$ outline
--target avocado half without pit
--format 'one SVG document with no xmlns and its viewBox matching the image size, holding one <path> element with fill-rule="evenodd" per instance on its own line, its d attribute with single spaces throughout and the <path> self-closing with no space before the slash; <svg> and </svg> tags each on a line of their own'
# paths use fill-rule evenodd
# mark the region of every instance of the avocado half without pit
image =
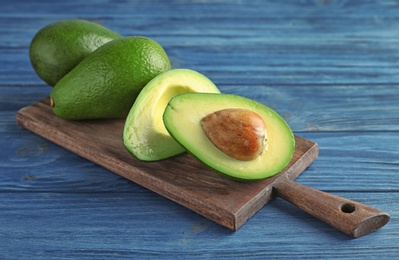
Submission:
<svg viewBox="0 0 399 260">
<path fill-rule="evenodd" d="M 185 149 L 171 137 L 164 125 L 162 117 L 165 109 L 171 98 L 182 93 L 193 92 L 221 93 L 212 81 L 202 74 L 193 70 L 187 69 L 172 69 L 157 76 L 150 81 L 142 90 L 130 110 L 125 122 L 123 134 L 123 143 L 127 150 L 136 158 L 143 161 L 155 161 L 165 159 L 185 152 Z M 180 127 L 184 128 L 184 124 Z"/>
<path fill-rule="evenodd" d="M 178 95 L 171 99 L 166 108 L 163 117 L 165 127 L 173 138 L 190 153 L 206 165 L 218 172 L 238 180 L 255 180 L 267 178 L 275 175 L 282 171 L 289 163 L 295 151 L 295 140 L 292 130 L 282 117 L 272 109 L 256 101 L 236 95 L 230 94 L 198 93 L 187 93 Z"/>
</svg>

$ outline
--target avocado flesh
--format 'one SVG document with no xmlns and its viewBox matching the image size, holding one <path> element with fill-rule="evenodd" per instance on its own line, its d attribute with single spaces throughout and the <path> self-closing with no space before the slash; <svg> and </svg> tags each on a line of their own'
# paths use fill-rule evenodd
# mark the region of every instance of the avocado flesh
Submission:
<svg viewBox="0 0 399 260">
<path fill-rule="evenodd" d="M 174 138 L 189 152 L 203 163 L 218 172 L 239 180 L 255 180 L 267 178 L 275 175 L 282 171 L 289 163 L 293 155 L 295 148 L 295 138 L 288 124 L 275 111 L 268 107 L 255 101 L 240 96 L 229 94 L 214 94 L 189 93 L 179 95 L 171 99 L 166 108 L 163 118 L 165 126 L 169 133 Z M 248 161 L 238 160 L 225 154 L 214 145 L 206 135 L 200 123 L 201 119 L 214 112 L 230 108 L 234 108 L 247 109 L 255 112 L 261 116 L 266 124 L 267 136 L 267 148 L 255 159 Z"/>
<path fill-rule="evenodd" d="M 126 148 L 132 155 L 141 160 L 146 161 L 155 161 L 165 159 L 182 153 L 186 150 L 170 136 L 163 123 L 163 113 L 170 99 L 179 94 L 190 92 L 198 92 L 221 93 L 214 83 L 205 76 L 193 70 L 187 69 L 174 69 L 163 73 L 154 78 L 143 88 L 132 107 L 127 117 L 124 128 L 123 135 L 123 141 Z"/>
</svg>

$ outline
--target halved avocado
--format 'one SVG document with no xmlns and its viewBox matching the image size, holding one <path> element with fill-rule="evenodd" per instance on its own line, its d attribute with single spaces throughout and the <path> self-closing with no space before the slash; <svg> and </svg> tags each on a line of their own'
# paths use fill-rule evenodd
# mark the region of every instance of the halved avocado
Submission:
<svg viewBox="0 0 399 260">
<path fill-rule="evenodd" d="M 177 140 L 186 150 L 203 163 L 218 172 L 237 179 L 244 180 L 255 180 L 267 178 L 277 174 L 283 170 L 289 163 L 294 153 L 295 147 L 295 139 L 293 133 L 288 125 L 283 118 L 270 108 L 253 100 L 232 94 L 218 94 L 188 93 L 179 95 L 171 99 L 166 108 L 163 117 L 164 123 L 171 136 Z M 227 154 L 217 147 L 209 137 L 203 126 L 203 120 L 216 112 L 225 112 L 226 109 L 254 112 L 262 118 L 265 124 L 265 140 L 266 144 L 263 151 L 254 158 L 248 160 L 238 159 L 233 156 Z M 219 117 L 225 120 L 217 123 L 227 125 L 230 123 L 228 118 L 229 113 L 223 117 Z M 229 133 L 223 132 L 219 135 L 228 135 Z M 237 127 L 238 132 L 243 131 Z"/>
<path fill-rule="evenodd" d="M 184 152 L 186 150 L 174 140 L 169 134 L 164 125 L 162 118 L 165 109 L 171 98 L 179 94 L 190 92 L 198 92 L 221 93 L 212 81 L 202 74 L 193 70 L 187 69 L 174 69 L 163 73 L 152 79 L 142 90 L 138 96 L 129 113 L 125 122 L 123 134 L 123 139 L 124 145 L 131 154 L 137 158 L 144 161 L 155 161 L 164 159 Z"/>
</svg>

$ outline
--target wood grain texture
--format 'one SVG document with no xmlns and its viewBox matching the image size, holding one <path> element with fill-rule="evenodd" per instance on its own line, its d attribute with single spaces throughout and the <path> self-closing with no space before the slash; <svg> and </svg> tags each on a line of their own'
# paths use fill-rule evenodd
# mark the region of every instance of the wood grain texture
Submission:
<svg viewBox="0 0 399 260">
<path fill-rule="evenodd" d="M 279 178 L 273 186 L 276 191 L 276 195 L 288 201 L 308 213 L 335 228 L 345 234 L 355 238 L 366 235 L 379 229 L 388 223 L 390 219 L 389 214 L 378 209 L 350 200 L 314 189 L 285 178 Z"/>
<path fill-rule="evenodd" d="M 152 192 L 132 191 L 125 193 L 64 193 L 42 192 L 0 193 L 1 208 L 3 212 L 0 216 L 0 222 L 9 224 L 0 226 L 0 239 L 8 242 L 1 247 L 0 255 L 4 259 L 38 259 L 53 258 L 74 259 L 78 257 L 82 259 L 92 259 L 101 258 L 114 259 L 129 258 L 168 259 L 172 257 L 194 259 L 220 258 L 225 259 L 237 258 L 242 259 L 277 258 L 288 259 L 292 258 L 343 259 L 361 259 L 377 257 L 394 257 L 397 252 L 398 208 L 394 208 L 391 212 L 394 217 L 388 226 L 373 234 L 352 240 L 281 199 L 274 200 L 256 214 L 238 231 L 233 233 L 221 226 L 198 215 Z M 381 193 L 342 193 L 336 194 L 343 197 L 352 197 L 356 200 L 366 200 L 374 204 L 385 201 L 386 205 L 394 205 L 399 198 L 397 195 L 387 196 Z"/>
<path fill-rule="evenodd" d="M 161 195 L 166 197 L 234 231 L 240 227 L 272 198 L 273 183 L 281 178 L 294 180 L 301 173 L 315 160 L 318 154 L 318 144 L 296 136 L 296 148 L 293 158 L 287 167 L 279 174 L 271 178 L 250 182 L 239 182 L 220 175 L 203 166 L 189 155 L 178 156 L 174 158 L 157 162 L 143 162 L 133 158 L 123 145 L 121 134 L 125 120 L 103 120 L 69 121 L 58 118 L 53 112 L 49 104 L 49 98 L 44 99 L 18 111 L 16 119 L 19 124 L 29 130 L 71 151 Z"/>
<path fill-rule="evenodd" d="M 398 255 L 399 207 L 399 136 L 398 132 L 399 104 L 399 44 L 399 2 L 388 0 L 348 1 L 344 0 L 264 1 L 219 0 L 215 1 L 158 0 L 84 1 L 19 0 L 0 2 L 0 221 L 0 259 L 199 259 L 396 259 Z M 153 38 L 164 46 L 174 67 L 192 68 L 207 75 L 225 92 L 247 96 L 272 107 L 286 119 L 297 135 L 319 143 L 320 155 L 295 181 L 311 187 L 382 209 L 391 215 L 391 221 L 379 231 L 353 240 L 279 198 L 268 203 L 235 233 L 181 206 L 62 148 L 18 126 L 14 119 L 18 110 L 48 95 L 51 89 L 38 78 L 30 66 L 28 48 L 33 35 L 42 27 L 52 22 L 68 18 L 81 18 L 97 22 L 124 35 L 145 35 Z"/>
</svg>

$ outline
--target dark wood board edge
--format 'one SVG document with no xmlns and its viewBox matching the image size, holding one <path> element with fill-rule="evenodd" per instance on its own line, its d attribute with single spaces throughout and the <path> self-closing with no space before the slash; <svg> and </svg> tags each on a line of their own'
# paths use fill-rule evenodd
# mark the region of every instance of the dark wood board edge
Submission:
<svg viewBox="0 0 399 260">
<path fill-rule="evenodd" d="M 274 187 L 273 186 L 274 182 L 279 180 L 280 176 L 286 175 L 284 176 L 290 180 L 294 180 L 318 157 L 319 151 L 318 144 L 310 141 L 306 140 L 309 144 L 309 149 L 294 163 L 286 167 L 286 168 L 283 172 L 278 175 L 273 177 L 271 184 L 267 185 L 260 193 L 251 200 L 240 210 L 236 213 L 235 220 L 235 226 L 234 230 L 238 230 L 243 224 L 264 206 L 272 199 L 274 199 L 273 191 Z M 288 171 L 285 173 L 284 175 L 284 171 Z"/>
</svg>

